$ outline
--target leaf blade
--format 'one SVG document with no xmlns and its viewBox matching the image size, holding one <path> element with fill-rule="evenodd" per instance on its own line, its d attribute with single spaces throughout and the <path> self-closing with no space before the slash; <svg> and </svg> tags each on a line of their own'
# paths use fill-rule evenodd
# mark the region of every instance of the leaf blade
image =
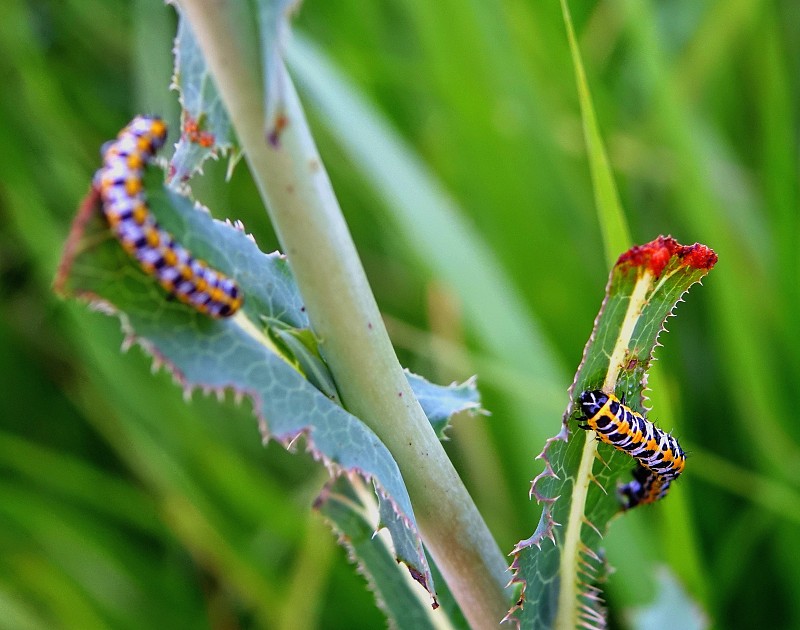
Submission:
<svg viewBox="0 0 800 630">
<path fill-rule="evenodd" d="M 620 256 L 611 272 L 605 298 L 570 391 L 570 403 L 563 416 L 561 431 L 547 442 L 540 457 L 545 461 L 545 470 L 533 481 L 531 493 L 544 505 L 539 525 L 533 536 L 518 543 L 514 550 L 514 581 L 521 583 L 525 590 L 519 604 L 508 614 L 526 628 L 572 628 L 584 623 L 590 627 L 603 627 L 604 615 L 598 601 L 599 591 L 593 583 L 595 574 L 603 568 L 598 549 L 602 532 L 620 508 L 613 488 L 618 477 L 631 466 L 631 458 L 607 445 L 600 445 L 599 454 L 605 466 L 595 474 L 592 467 L 599 451 L 593 432 L 586 432 L 585 436 L 571 434 L 569 421 L 578 415 L 573 409 L 573 400 L 582 391 L 602 388 L 610 392 L 623 390 L 631 407 L 645 411 L 642 393 L 646 385 L 646 376 L 664 323 L 690 286 L 700 281 L 716 262 L 716 254 L 704 245 L 680 246 L 672 237 L 660 237 L 650 243 L 631 249 Z M 523 604 L 525 594 L 533 584 L 539 605 L 527 612 Z M 540 548 L 547 537 L 554 543 L 535 553 L 533 546 Z"/>
<path fill-rule="evenodd" d="M 573 24 L 567 0 L 561 0 L 562 13 L 570 48 L 581 110 L 584 135 L 592 180 L 596 208 L 608 264 L 613 264 L 615 253 L 627 249 L 632 241 L 626 218 L 619 199 L 613 175 L 597 120 L 592 98 Z"/>
<path fill-rule="evenodd" d="M 154 184 L 155 175 L 149 173 L 145 182 L 150 205 L 160 224 L 171 232 L 197 256 L 236 279 L 246 295 L 245 304 L 233 317 L 218 320 L 207 317 L 170 298 L 120 247 L 100 215 L 96 190 L 89 194 L 76 219 L 56 281 L 56 288 L 61 294 L 79 296 L 120 317 L 128 346 L 138 342 L 154 359 L 154 364 L 167 366 L 188 397 L 194 389 L 221 394 L 229 390 L 252 399 L 264 440 L 272 438 L 289 447 L 303 434 L 307 449 L 335 475 L 351 471 L 370 481 L 401 518 L 387 522 L 402 560 L 435 599 L 432 578 L 422 547 L 411 503 L 396 462 L 383 444 L 369 428 L 308 381 L 291 356 L 273 342 L 263 325 L 263 317 L 300 329 L 310 326 L 297 288 L 283 255 L 261 253 L 252 238 L 233 226 L 215 220 L 177 192 Z"/>
</svg>

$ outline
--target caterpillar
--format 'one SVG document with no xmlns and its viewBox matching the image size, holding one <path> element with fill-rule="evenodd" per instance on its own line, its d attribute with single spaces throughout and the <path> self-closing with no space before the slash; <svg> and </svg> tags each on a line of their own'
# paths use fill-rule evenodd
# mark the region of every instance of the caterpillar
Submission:
<svg viewBox="0 0 800 630">
<path fill-rule="evenodd" d="M 671 480 L 648 470 L 641 465 L 637 465 L 632 474 L 634 479 L 630 482 L 620 487 L 618 493 L 622 501 L 624 510 L 631 509 L 641 504 L 652 503 L 662 498 L 666 495 L 671 483 Z"/>
<path fill-rule="evenodd" d="M 103 146 L 103 164 L 95 177 L 95 185 L 99 188 L 103 212 L 112 231 L 123 247 L 139 264 L 148 275 L 154 276 L 162 287 L 180 301 L 203 313 L 215 318 L 232 316 L 242 305 L 244 298 L 238 286 L 233 280 L 194 257 L 165 230 L 160 227 L 148 206 L 143 183 L 144 168 L 166 141 L 167 127 L 163 120 L 154 116 L 137 116 L 118 134 L 117 138 Z"/>
<path fill-rule="evenodd" d="M 620 492 L 630 508 L 642 503 L 650 503 L 664 496 L 670 485 L 684 470 L 686 456 L 675 437 L 657 427 L 643 416 L 628 407 L 613 395 L 599 390 L 589 390 L 581 393 L 577 401 L 584 416 L 579 419 L 581 428 L 594 430 L 601 441 L 629 454 L 638 462 L 639 466 L 634 472 L 634 480 L 621 488 Z"/>
</svg>

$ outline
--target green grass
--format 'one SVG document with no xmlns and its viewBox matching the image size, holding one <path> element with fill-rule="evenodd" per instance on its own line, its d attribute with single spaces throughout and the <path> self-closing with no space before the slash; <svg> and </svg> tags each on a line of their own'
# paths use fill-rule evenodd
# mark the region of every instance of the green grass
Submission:
<svg viewBox="0 0 800 630">
<path fill-rule="evenodd" d="M 262 446 L 249 410 L 198 398 L 186 405 L 166 374 L 152 375 L 142 352 L 119 353 L 122 336 L 113 320 L 53 297 L 49 288 L 72 214 L 98 165 L 98 148 L 136 112 L 175 114 L 174 95 L 167 92 L 172 11 L 156 1 L 32 3 L 9 0 L 0 11 L 0 145 L 0 419 L 0 541 L 0 627 L 289 627 L 296 617 L 304 627 L 379 628 L 383 622 L 366 588 L 308 509 L 324 477 L 309 457 Z M 677 1 L 669 3 L 627 1 L 570 5 L 597 122 L 633 243 L 670 233 L 683 243 L 702 242 L 717 250 L 721 262 L 669 324 L 652 381 L 654 419 L 677 434 L 690 453 L 686 472 L 663 503 L 618 518 L 606 539 L 609 563 L 617 569 L 606 589 L 613 622 L 624 627 L 628 609 L 654 600 L 659 566 L 666 566 L 718 627 L 800 627 L 798 513 L 800 449 L 794 422 L 794 395 L 800 375 L 796 314 L 800 308 L 798 137 L 800 33 L 791 3 Z M 462 418 L 447 448 L 504 551 L 533 532 L 540 509 L 527 496 L 544 438 L 557 432 L 567 389 L 603 294 L 609 260 L 598 215 L 575 75 L 559 3 L 364 2 L 308 0 L 295 26 L 379 114 L 416 162 L 406 200 L 352 149 L 362 131 L 359 118 L 336 120 L 298 80 L 328 170 L 404 366 L 444 382 L 478 373 L 490 418 Z M 248 174 L 240 165 L 230 186 L 223 185 L 224 164 L 212 164 L 194 192 L 223 216 L 242 219 L 266 252 L 278 246 Z M 450 214 L 415 236 L 415 223 L 430 216 L 423 184 L 445 194 Z M 508 304 L 493 299 L 486 276 L 503 278 Z"/>
</svg>

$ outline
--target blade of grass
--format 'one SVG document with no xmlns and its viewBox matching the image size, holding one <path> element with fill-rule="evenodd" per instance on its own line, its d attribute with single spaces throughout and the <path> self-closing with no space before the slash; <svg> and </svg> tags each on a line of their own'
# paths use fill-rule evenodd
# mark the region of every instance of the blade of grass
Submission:
<svg viewBox="0 0 800 630">
<path fill-rule="evenodd" d="M 619 198 L 603 140 L 599 128 L 587 79 L 572 22 L 567 0 L 560 0 L 572 58 L 581 110 L 584 134 L 591 173 L 596 206 L 607 262 L 610 268 L 616 261 L 618 256 L 629 248 L 632 242 L 626 219 Z"/>
<path fill-rule="evenodd" d="M 691 40 L 674 67 L 674 75 L 676 84 L 683 94 L 693 98 L 699 89 L 706 85 L 711 74 L 734 50 L 744 32 L 754 24 L 754 20 L 765 3 L 760 0 L 731 0 L 724 2 L 711 3 L 701 22 L 695 30 Z"/>
</svg>

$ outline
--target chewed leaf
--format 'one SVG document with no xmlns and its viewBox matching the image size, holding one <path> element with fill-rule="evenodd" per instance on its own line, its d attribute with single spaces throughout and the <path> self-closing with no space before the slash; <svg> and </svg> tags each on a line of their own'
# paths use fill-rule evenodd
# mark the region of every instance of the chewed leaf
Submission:
<svg viewBox="0 0 800 630">
<path fill-rule="evenodd" d="M 188 21 L 179 10 L 179 23 L 175 46 L 175 67 L 173 85 L 179 92 L 182 109 L 182 130 L 171 164 L 170 181 L 177 185 L 187 180 L 200 169 L 205 160 L 232 151 L 229 172 L 241 156 L 234 141 L 231 123 Z M 240 28 L 247 30 L 255 24 L 258 30 L 259 56 L 263 73 L 265 136 L 273 145 L 279 145 L 281 133 L 288 123 L 284 105 L 286 90 L 283 56 L 285 43 L 289 33 L 289 16 L 299 4 L 299 0 L 259 0 L 253 5 L 243 3 L 232 8 L 231 13 L 237 20 Z"/>
<path fill-rule="evenodd" d="M 76 217 L 55 284 L 61 294 L 81 297 L 120 317 L 127 338 L 125 344 L 138 343 L 153 357 L 156 364 L 165 366 L 190 396 L 194 389 L 221 393 L 229 389 L 238 397 L 251 397 L 264 439 L 273 438 L 288 446 L 302 435 L 313 457 L 323 461 L 333 475 L 356 474 L 371 483 L 396 516 L 385 523 L 397 541 L 398 558 L 435 598 L 432 580 L 405 485 L 394 459 L 375 433 L 309 381 L 296 357 L 264 330 L 264 320 L 281 322 L 286 327 L 302 329 L 310 326 L 287 262 L 279 254 L 264 255 L 248 235 L 231 225 L 214 220 L 185 197 L 157 183 L 158 174 L 150 172 L 145 182 L 150 207 L 158 222 L 200 260 L 235 279 L 245 296 L 243 307 L 232 317 L 213 319 L 174 299 L 127 254 L 115 239 L 99 209 L 99 195 L 94 187 Z"/>
<path fill-rule="evenodd" d="M 172 86 L 179 91 L 179 98 L 182 109 L 181 120 L 181 132 L 170 166 L 170 181 L 176 185 L 186 181 L 196 172 L 200 170 L 204 161 L 210 157 L 214 158 L 232 151 L 231 168 L 239 157 L 234 143 L 232 126 L 189 24 L 187 20 L 180 18 L 174 51 L 175 57 L 175 67 Z"/>
<path fill-rule="evenodd" d="M 610 519 L 621 510 L 616 490 L 617 480 L 631 471 L 633 460 L 629 455 L 604 444 L 598 448 L 593 431 L 577 431 L 575 401 L 580 392 L 599 389 L 626 396 L 627 404 L 637 411 L 644 412 L 643 390 L 646 386 L 647 373 L 665 321 L 691 285 L 701 280 L 718 260 L 716 254 L 704 245 L 680 246 L 672 237 L 660 237 L 650 243 L 632 249 L 620 256 L 610 275 L 605 298 L 570 391 L 570 399 L 558 435 L 548 440 L 540 457 L 546 468 L 533 482 L 531 492 L 543 506 L 539 526 L 531 538 L 519 542 L 513 552 L 514 581 L 523 584 L 523 596 L 508 617 L 524 628 L 600 628 L 606 626 L 597 576 L 603 567 L 599 543 Z"/>
</svg>

